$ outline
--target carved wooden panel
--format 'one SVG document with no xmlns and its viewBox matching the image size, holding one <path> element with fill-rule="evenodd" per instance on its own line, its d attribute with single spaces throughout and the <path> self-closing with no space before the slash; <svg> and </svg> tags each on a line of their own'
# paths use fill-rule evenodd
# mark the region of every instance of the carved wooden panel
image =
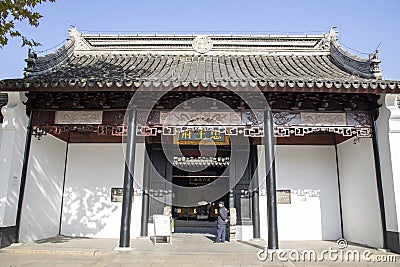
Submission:
<svg viewBox="0 0 400 267">
<path fill-rule="evenodd" d="M 301 120 L 301 125 L 320 126 L 347 126 L 346 115 L 345 113 L 318 113 L 306 112 L 302 112 L 301 114 L 300 112 Z"/>
<path fill-rule="evenodd" d="M 54 122 L 56 124 L 102 124 L 103 112 L 104 111 L 56 111 Z"/>
<path fill-rule="evenodd" d="M 166 125 L 183 125 L 181 126 L 188 125 L 241 125 L 242 123 L 240 113 L 236 112 L 223 112 L 225 111 L 219 112 L 196 112 L 192 111 L 184 112 L 176 111 L 178 112 L 170 112 L 160 111 L 160 120 L 161 124 Z"/>
</svg>

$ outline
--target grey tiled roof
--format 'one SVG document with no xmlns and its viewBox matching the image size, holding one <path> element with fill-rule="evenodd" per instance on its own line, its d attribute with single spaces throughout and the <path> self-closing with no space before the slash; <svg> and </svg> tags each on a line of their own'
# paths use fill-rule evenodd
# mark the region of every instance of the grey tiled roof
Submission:
<svg viewBox="0 0 400 267">
<path fill-rule="evenodd" d="M 205 36 L 175 35 L 85 35 L 71 29 L 69 41 L 54 53 L 41 57 L 31 54 L 28 59 L 25 78 L 0 81 L 0 89 L 41 87 L 45 88 L 85 86 L 91 87 L 136 86 L 162 83 L 175 85 L 202 84 L 226 86 L 233 83 L 268 85 L 276 84 L 301 87 L 306 86 L 343 87 L 363 88 L 400 89 L 399 81 L 383 81 L 376 53 L 372 54 L 367 60 L 348 53 L 339 47 L 336 41 L 336 32 L 332 31 L 325 35 L 301 36 L 271 36 L 267 35 L 251 36 L 219 35 Z"/>
<path fill-rule="evenodd" d="M 284 55 L 280 56 L 254 55 L 247 56 L 245 55 L 237 56 L 223 55 L 219 56 L 187 55 L 74 55 L 53 71 L 41 74 L 39 78 L 52 80 L 60 78 L 69 79 L 82 78 L 86 79 L 101 80 L 170 81 L 192 82 L 201 81 L 211 82 L 232 81 L 268 81 L 272 79 L 305 80 L 321 79 L 326 80 L 349 80 L 360 79 L 360 77 L 350 75 L 332 62 L 329 55 L 303 56 L 296 56 Z"/>
</svg>

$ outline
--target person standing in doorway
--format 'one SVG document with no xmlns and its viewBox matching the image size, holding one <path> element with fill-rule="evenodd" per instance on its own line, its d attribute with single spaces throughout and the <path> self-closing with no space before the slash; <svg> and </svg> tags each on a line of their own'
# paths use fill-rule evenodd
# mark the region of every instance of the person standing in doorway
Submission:
<svg viewBox="0 0 400 267">
<path fill-rule="evenodd" d="M 218 214 L 217 227 L 217 237 L 215 241 L 215 243 L 225 242 L 226 234 L 226 226 L 227 222 L 228 212 L 224 205 L 224 202 L 220 201 L 219 204 Z"/>
</svg>

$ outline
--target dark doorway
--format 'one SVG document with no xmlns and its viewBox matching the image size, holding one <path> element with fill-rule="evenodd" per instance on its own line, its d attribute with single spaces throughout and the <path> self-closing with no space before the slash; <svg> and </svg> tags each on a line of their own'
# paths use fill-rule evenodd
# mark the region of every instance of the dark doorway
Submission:
<svg viewBox="0 0 400 267">
<path fill-rule="evenodd" d="M 229 185 L 229 165 L 230 147 L 220 146 L 212 153 L 208 153 L 206 148 L 200 152 L 198 146 L 194 145 L 181 145 L 180 150 L 179 157 L 175 157 L 175 160 L 180 162 L 180 165 L 185 165 L 185 168 L 180 168 L 180 166 L 172 166 L 172 183 L 184 187 L 195 187 L 204 186 L 211 183 L 217 179 L 226 179 L 226 184 Z M 211 199 L 196 206 L 184 206 L 172 205 L 172 215 L 175 221 L 175 232 L 204 233 L 215 233 L 215 223 L 217 219 L 218 201 L 223 201 L 227 209 L 229 209 L 229 192 L 216 199 Z M 196 170 L 200 165 L 204 167 L 200 170 Z"/>
</svg>

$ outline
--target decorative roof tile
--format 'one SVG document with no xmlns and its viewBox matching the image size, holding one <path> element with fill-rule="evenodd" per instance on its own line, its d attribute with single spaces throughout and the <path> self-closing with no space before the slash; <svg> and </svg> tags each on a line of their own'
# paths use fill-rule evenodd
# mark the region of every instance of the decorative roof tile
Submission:
<svg viewBox="0 0 400 267">
<path fill-rule="evenodd" d="M 234 35 L 211 35 L 207 36 L 181 35 L 99 35 L 81 34 L 75 29 L 71 29 L 69 39 L 65 45 L 51 54 L 39 57 L 30 51 L 25 70 L 25 78 L 0 81 L 0 89 L 4 91 L 39 87 L 43 88 L 76 87 L 113 87 L 149 85 L 159 83 L 187 86 L 196 84 L 218 86 L 226 86 L 238 83 L 250 85 L 281 86 L 295 87 L 340 88 L 365 89 L 400 90 L 400 82 L 383 80 L 376 53 L 366 59 L 360 58 L 345 51 L 337 44 L 337 32 L 331 30 L 329 34 L 315 35 L 258 35 L 254 36 Z"/>
</svg>

